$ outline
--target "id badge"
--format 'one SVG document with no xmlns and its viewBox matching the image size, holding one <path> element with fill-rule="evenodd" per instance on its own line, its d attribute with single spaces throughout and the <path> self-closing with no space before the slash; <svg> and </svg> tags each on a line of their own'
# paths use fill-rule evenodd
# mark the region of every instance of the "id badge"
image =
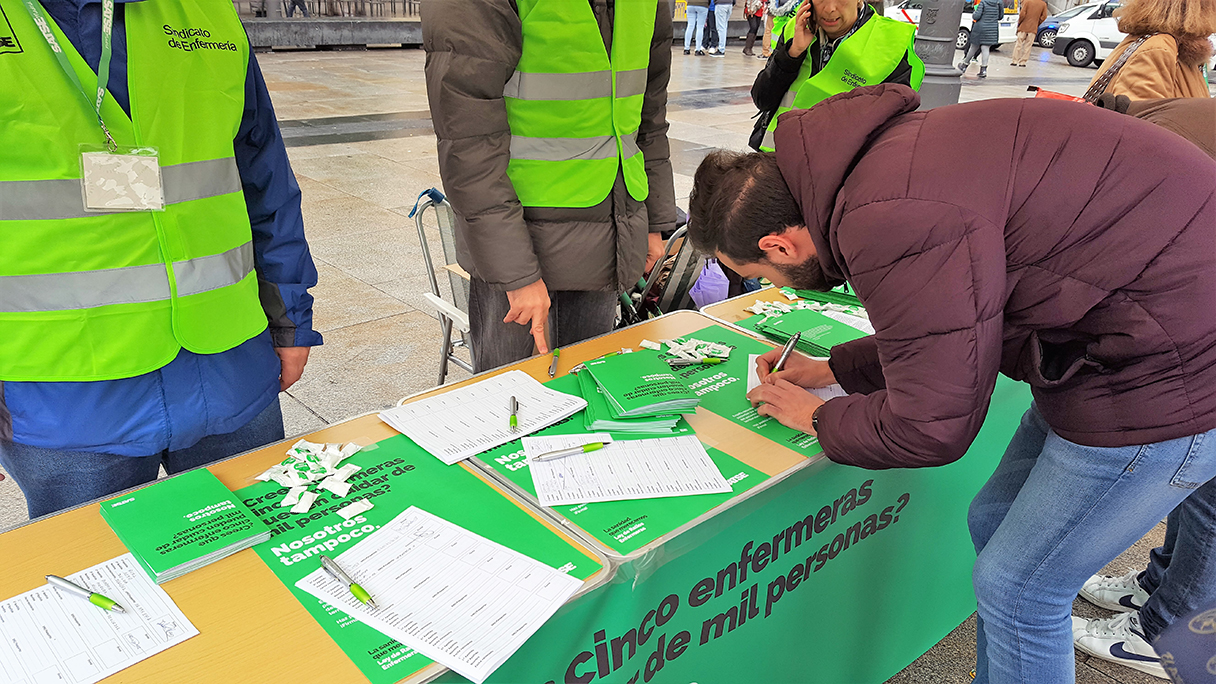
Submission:
<svg viewBox="0 0 1216 684">
<path fill-rule="evenodd" d="M 162 179 L 157 150 L 153 148 L 119 148 L 112 152 L 104 149 L 87 149 L 82 145 L 81 158 L 82 184 L 85 212 L 164 211 L 164 201 Z"/>
</svg>

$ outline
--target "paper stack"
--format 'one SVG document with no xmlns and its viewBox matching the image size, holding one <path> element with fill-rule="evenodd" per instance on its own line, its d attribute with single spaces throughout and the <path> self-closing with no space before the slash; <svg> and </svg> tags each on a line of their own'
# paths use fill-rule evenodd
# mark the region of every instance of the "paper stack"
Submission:
<svg viewBox="0 0 1216 684">
<path fill-rule="evenodd" d="M 785 343 L 796 332 L 802 332 L 797 347 L 800 351 L 813 356 L 828 356 L 833 346 L 869 335 L 874 332 L 864 309 L 859 305 L 827 300 L 823 301 L 804 299 L 789 303 L 759 301 L 747 310 L 763 314 L 762 318 L 755 323 L 755 329 L 776 342 Z"/>
<path fill-rule="evenodd" d="M 669 417 L 673 414 L 694 412 L 700 400 L 689 388 L 687 384 L 675 375 L 667 364 L 652 353 L 635 353 L 612 356 L 586 363 L 586 370 L 599 388 L 606 402 L 611 419 L 654 417 L 658 416 Z"/>
<path fill-rule="evenodd" d="M 157 584 L 174 579 L 244 549 L 269 540 L 271 531 L 205 467 L 156 482 L 142 489 L 102 502 L 99 512 L 139 564 Z"/>
<path fill-rule="evenodd" d="M 587 405 L 582 398 L 548 389 L 522 371 L 512 370 L 447 392 L 399 406 L 378 414 L 381 420 L 413 440 L 430 453 L 449 465 L 557 423 L 575 414 Z M 509 402 L 513 396 L 517 403 L 517 429 L 511 428 Z"/>
<path fill-rule="evenodd" d="M 638 434 L 667 434 L 674 431 L 680 419 L 679 415 L 661 415 L 636 418 L 615 418 L 605 395 L 589 372 L 583 371 L 577 375 L 581 392 L 588 405 L 584 412 L 584 428 L 590 432 L 603 431 Z"/>
</svg>

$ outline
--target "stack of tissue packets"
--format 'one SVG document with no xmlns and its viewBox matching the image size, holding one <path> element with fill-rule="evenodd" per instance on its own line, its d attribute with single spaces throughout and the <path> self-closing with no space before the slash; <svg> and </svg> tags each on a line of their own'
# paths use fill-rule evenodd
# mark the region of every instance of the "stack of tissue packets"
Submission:
<svg viewBox="0 0 1216 684">
<path fill-rule="evenodd" d="M 718 343 L 704 341 L 692 338 L 684 340 L 662 340 L 668 347 L 668 352 L 677 358 L 689 361 L 701 362 L 708 358 L 714 358 L 729 359 L 731 347 Z"/>
<path fill-rule="evenodd" d="M 337 444 L 319 444 L 300 440 L 287 451 L 288 456 L 285 460 L 256 476 L 257 480 L 274 482 L 289 489 L 288 493 L 280 503 L 281 508 L 290 506 L 293 513 L 306 513 L 320 493 L 316 490 L 323 489 L 339 497 L 346 497 L 352 485 L 346 481 L 361 468 L 353 464 L 340 465 L 342 461 L 354 455 L 364 447 L 351 442 L 344 446 Z"/>
<path fill-rule="evenodd" d="M 777 301 L 768 301 L 756 300 L 754 305 L 744 308 L 745 311 L 763 315 L 766 319 L 772 317 L 779 316 L 790 311 L 807 309 L 819 312 L 837 312 L 868 319 L 868 315 L 863 307 L 832 303 L 819 302 L 811 300 L 799 300 L 789 304 Z"/>
</svg>

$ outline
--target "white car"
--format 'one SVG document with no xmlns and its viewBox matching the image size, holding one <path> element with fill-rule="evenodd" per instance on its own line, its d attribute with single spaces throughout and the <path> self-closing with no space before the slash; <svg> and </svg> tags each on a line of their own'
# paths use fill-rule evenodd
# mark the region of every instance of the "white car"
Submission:
<svg viewBox="0 0 1216 684">
<path fill-rule="evenodd" d="M 1087 67 L 1091 64 L 1100 65 L 1127 35 L 1118 30 L 1117 20 L 1111 15 L 1121 4 L 1117 2 L 1109 2 L 1098 6 L 1091 11 L 1079 14 L 1069 19 L 1058 27 L 1052 50 L 1054 54 L 1066 56 L 1070 65 L 1078 67 Z"/>
<path fill-rule="evenodd" d="M 887 8 L 884 13 L 886 17 L 894 19 L 915 25 L 919 25 L 922 4 L 922 0 L 904 0 L 898 4 Z M 999 36 L 1000 44 L 1013 44 L 1016 40 L 1016 32 L 1018 17 L 1017 13 L 1009 14 L 1008 10 L 999 24 Z M 956 43 L 956 49 L 963 50 L 968 40 L 973 22 L 971 10 L 964 9 L 960 22 Z"/>
</svg>

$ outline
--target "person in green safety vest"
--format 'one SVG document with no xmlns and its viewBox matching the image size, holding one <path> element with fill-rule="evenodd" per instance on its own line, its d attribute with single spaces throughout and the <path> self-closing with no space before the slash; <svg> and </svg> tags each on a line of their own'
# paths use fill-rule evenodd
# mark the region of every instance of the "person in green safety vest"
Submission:
<svg viewBox="0 0 1216 684">
<path fill-rule="evenodd" d="M 758 74 L 751 90 L 753 101 L 761 113 L 749 143 L 754 150 L 773 151 L 772 140 L 779 116 L 790 109 L 806 109 L 831 96 L 861 86 L 883 83 L 900 83 L 917 90 L 923 80 L 926 66 L 913 50 L 915 26 L 878 15 L 860 0 L 803 0 L 795 16 L 782 27 L 779 40 L 763 71 Z"/>
<path fill-rule="evenodd" d="M 613 330 L 619 294 L 637 282 L 663 253 L 662 231 L 676 229 L 676 208 L 665 111 L 672 50 L 672 9 L 666 0 L 423 0 L 421 10 L 427 89 L 444 191 L 454 210 L 457 261 L 470 276 L 469 307 L 471 352 L 475 371 L 488 370 Z"/>
</svg>

